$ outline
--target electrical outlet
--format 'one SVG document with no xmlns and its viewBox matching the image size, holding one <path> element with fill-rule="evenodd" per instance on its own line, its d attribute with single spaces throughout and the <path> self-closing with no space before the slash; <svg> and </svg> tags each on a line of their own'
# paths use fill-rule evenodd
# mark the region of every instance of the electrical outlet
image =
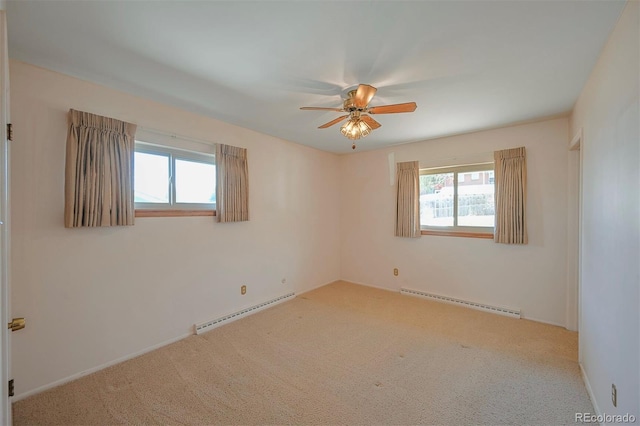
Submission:
<svg viewBox="0 0 640 426">
<path fill-rule="evenodd" d="M 398 268 L 394 268 L 393 272 L 394 276 L 398 276 L 399 275 L 399 271 Z"/>
<path fill-rule="evenodd" d="M 615 385 L 616 384 L 612 384 L 611 394 L 612 402 L 614 407 L 617 407 L 617 389 Z"/>
<path fill-rule="evenodd" d="M 244 295 L 246 294 L 247 289 L 246 285 L 242 285 L 241 288 L 241 294 Z"/>
</svg>

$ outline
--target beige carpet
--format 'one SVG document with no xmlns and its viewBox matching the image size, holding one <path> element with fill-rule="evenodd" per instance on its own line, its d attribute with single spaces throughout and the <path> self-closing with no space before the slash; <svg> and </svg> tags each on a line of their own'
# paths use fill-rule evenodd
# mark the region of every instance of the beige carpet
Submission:
<svg viewBox="0 0 640 426">
<path fill-rule="evenodd" d="M 370 425 L 431 424 L 536 424 L 545 425 L 574 424 L 575 412 L 593 412 L 577 363 L 577 335 L 562 328 L 495 315 L 347 283 L 339 282 L 314 290 L 285 303 L 198 336 L 194 336 L 139 357 L 13 404 L 14 425 L 59 424 L 105 425 L 110 424 L 328 424 Z"/>
</svg>

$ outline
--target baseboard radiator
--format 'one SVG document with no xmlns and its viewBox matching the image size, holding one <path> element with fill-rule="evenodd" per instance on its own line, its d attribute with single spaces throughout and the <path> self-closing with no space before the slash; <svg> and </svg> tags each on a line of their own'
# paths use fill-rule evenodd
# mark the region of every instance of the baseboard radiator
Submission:
<svg viewBox="0 0 640 426">
<path fill-rule="evenodd" d="M 411 289 L 401 288 L 400 293 L 406 295 L 415 296 L 466 307 L 507 316 L 514 318 L 521 318 L 521 314 L 520 310 L 492 306 L 454 298 L 451 297 L 433 294 Z"/>
<path fill-rule="evenodd" d="M 195 325 L 195 330 L 196 334 L 200 334 L 218 327 L 225 324 L 268 308 L 293 298 L 295 297 L 295 293 L 292 292 L 262 303 L 252 306 L 216 319 Z"/>
</svg>

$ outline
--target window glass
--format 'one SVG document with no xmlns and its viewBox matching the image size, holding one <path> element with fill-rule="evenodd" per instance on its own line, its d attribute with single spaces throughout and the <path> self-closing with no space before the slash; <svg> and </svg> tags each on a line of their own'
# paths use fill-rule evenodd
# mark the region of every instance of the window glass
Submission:
<svg viewBox="0 0 640 426">
<path fill-rule="evenodd" d="M 212 153 L 189 151 L 140 141 L 136 141 L 134 161 L 135 181 L 135 201 L 136 209 L 147 210 L 215 210 L 215 200 L 216 174 L 215 157 Z"/>
<path fill-rule="evenodd" d="M 175 168 L 176 203 L 215 203 L 215 192 L 216 178 L 215 165 L 180 159 L 176 159 Z"/>
<path fill-rule="evenodd" d="M 441 173 L 437 174 L 420 175 L 420 215 L 421 225 L 428 226 L 454 226 L 454 173 Z"/>
<path fill-rule="evenodd" d="M 453 231 L 483 233 L 494 226 L 495 219 L 494 204 L 494 178 L 493 163 L 467 165 L 420 170 L 420 220 L 422 229 L 439 228 L 444 231 Z"/>
<path fill-rule="evenodd" d="M 142 152 L 135 152 L 135 159 L 134 177 L 135 185 L 134 189 L 135 193 L 135 202 L 148 203 L 169 203 L 169 189 L 170 185 L 169 178 L 169 156 Z"/>
<path fill-rule="evenodd" d="M 489 183 L 489 173 L 493 174 L 493 171 L 483 171 L 481 172 L 473 172 L 473 176 L 478 176 L 472 184 L 460 185 L 458 188 L 458 226 L 485 227 L 494 227 L 494 185 Z M 479 183 L 485 181 L 488 183 Z"/>
</svg>

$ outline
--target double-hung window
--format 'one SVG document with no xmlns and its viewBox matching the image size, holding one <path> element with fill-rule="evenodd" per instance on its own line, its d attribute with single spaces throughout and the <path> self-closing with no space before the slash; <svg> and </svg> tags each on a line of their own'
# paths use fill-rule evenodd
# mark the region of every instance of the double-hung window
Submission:
<svg viewBox="0 0 640 426">
<path fill-rule="evenodd" d="M 483 163 L 470 165 L 424 169 L 420 170 L 420 221 L 423 234 L 465 234 L 471 236 L 475 234 L 492 237 L 495 221 L 494 198 L 494 163 Z"/>
<path fill-rule="evenodd" d="M 134 162 L 135 198 L 135 206 L 137 210 L 215 210 L 216 194 L 215 190 L 216 182 L 215 156 L 211 154 L 199 153 L 167 147 L 136 141 Z"/>
</svg>

